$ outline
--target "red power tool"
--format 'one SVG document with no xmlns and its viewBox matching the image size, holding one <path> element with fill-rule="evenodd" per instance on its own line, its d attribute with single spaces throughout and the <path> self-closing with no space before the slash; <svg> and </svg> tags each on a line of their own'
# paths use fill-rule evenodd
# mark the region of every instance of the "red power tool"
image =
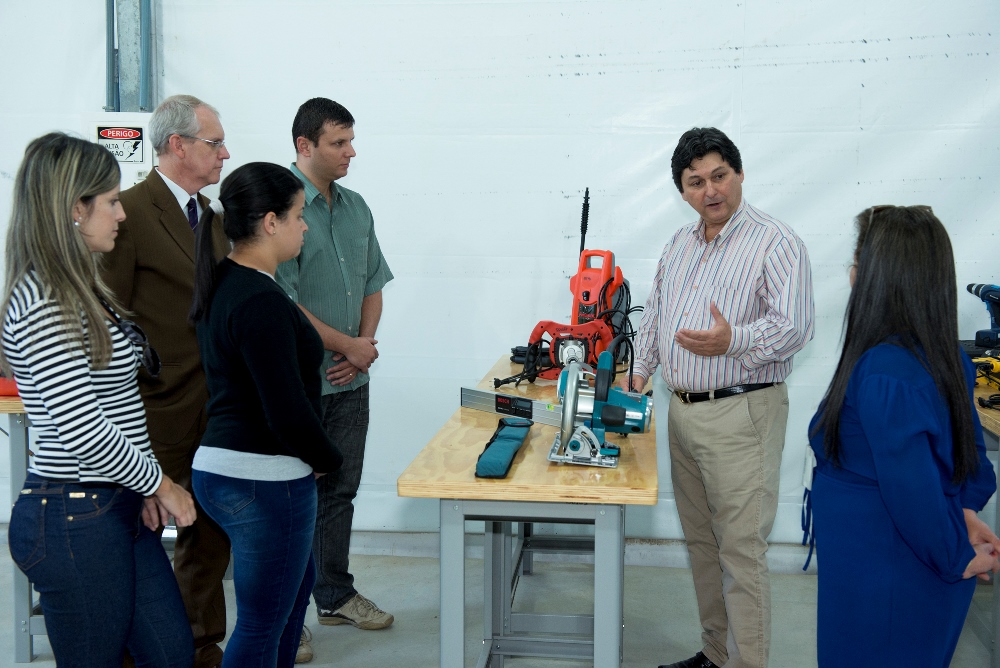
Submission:
<svg viewBox="0 0 1000 668">
<path fill-rule="evenodd" d="M 589 187 L 585 191 L 581 223 L 580 253 L 577 273 L 569 279 L 573 302 L 570 325 L 541 320 L 534 328 L 527 347 L 512 348 L 512 353 L 524 355 L 518 359 L 512 355 L 511 360 L 517 362 L 523 361 L 522 372 L 508 378 L 494 378 L 495 388 L 507 383 L 534 382 L 535 378 L 556 379 L 566 364 L 574 360 L 596 368 L 599 354 L 610 346 L 616 335 L 635 336 L 628 316 L 634 311 L 642 311 L 641 307 L 631 309 L 629 285 L 624 281 L 621 269 L 615 266 L 614 254 L 610 251 L 584 249 L 589 215 Z M 551 366 L 545 367 L 542 346 L 546 334 L 549 338 L 548 356 Z M 616 360 L 620 363 L 627 361 L 625 347 L 619 347 Z"/>
<path fill-rule="evenodd" d="M 580 255 L 577 274 L 570 278 L 570 289 L 573 294 L 573 304 L 572 311 L 573 325 L 595 320 L 604 311 L 610 309 L 617 291 L 624 282 L 620 267 L 615 266 L 614 255 L 611 251 L 597 250 L 583 250 Z"/>
<path fill-rule="evenodd" d="M 549 356 L 553 366 L 538 372 L 537 377 L 548 379 L 556 379 L 567 362 L 573 359 L 596 367 L 599 354 L 607 348 L 614 338 L 610 329 L 603 320 L 592 320 L 583 324 L 569 325 L 546 321 L 538 322 L 529 339 L 529 346 L 541 346 L 545 336 L 549 336 Z"/>
</svg>

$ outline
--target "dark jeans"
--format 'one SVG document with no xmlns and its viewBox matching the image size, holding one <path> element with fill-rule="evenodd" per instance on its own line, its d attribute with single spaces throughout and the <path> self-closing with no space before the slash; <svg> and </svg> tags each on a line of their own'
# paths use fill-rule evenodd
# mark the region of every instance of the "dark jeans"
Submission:
<svg viewBox="0 0 1000 668">
<path fill-rule="evenodd" d="M 349 571 L 349 551 L 354 509 L 353 501 L 357 494 L 361 479 L 369 420 L 369 383 L 354 390 L 322 396 L 322 418 L 325 430 L 343 455 L 343 466 L 338 470 L 318 479 L 318 508 L 313 550 L 317 568 L 317 581 L 313 594 L 318 608 L 331 611 L 337 609 L 357 594 L 353 576 Z"/>
<path fill-rule="evenodd" d="M 226 607 L 223 586 L 223 578 L 229 564 L 230 548 L 228 539 L 220 527 L 196 504 L 198 517 L 192 526 L 178 529 L 173 558 L 174 573 L 184 602 L 195 643 L 195 668 L 214 668 L 222 662 L 223 653 L 219 645 L 226 637 Z M 173 481 L 193 494 L 191 483 L 191 466 L 198 444 L 207 425 L 207 414 L 204 410 L 181 441 L 171 444 L 151 440 L 152 448 L 163 470 Z"/>
<path fill-rule="evenodd" d="M 12 512 L 8 536 L 12 558 L 38 590 L 49 640 L 59 668 L 121 668 L 126 646 L 140 667 L 189 668 L 193 660 L 193 640 L 174 575 L 158 536 L 141 524 L 142 495 L 119 486 L 99 486 L 51 481 L 30 473 Z"/>
<path fill-rule="evenodd" d="M 227 534 L 232 545 L 237 614 L 235 628 L 226 647 L 222 667 L 289 668 L 293 666 L 315 577 L 311 548 L 316 515 L 316 484 L 312 475 L 289 481 L 258 481 L 235 478 L 194 470 L 191 475 L 195 493 L 203 509 Z"/>
</svg>

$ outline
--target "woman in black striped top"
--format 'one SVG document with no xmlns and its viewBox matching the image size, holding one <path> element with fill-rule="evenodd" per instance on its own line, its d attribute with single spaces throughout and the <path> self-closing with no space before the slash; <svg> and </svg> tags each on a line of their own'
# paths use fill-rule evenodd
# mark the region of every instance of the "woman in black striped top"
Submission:
<svg viewBox="0 0 1000 668">
<path fill-rule="evenodd" d="M 159 363 L 139 329 L 116 314 L 113 297 L 96 272 L 96 254 L 110 251 L 124 214 L 118 200 L 120 173 L 114 157 L 102 146 L 54 132 L 30 142 L 17 175 L 6 249 L 6 291 L 2 337 L 4 368 L 13 373 L 37 438 L 25 485 L 13 509 L 8 535 L 12 557 L 38 590 L 50 643 L 59 666 L 121 667 L 126 646 L 140 666 L 192 666 L 193 640 L 172 570 L 155 530 L 173 514 L 178 526 L 188 526 L 196 516 L 191 496 L 163 474 L 149 446 L 143 407 L 135 377 L 141 362 L 152 372 Z"/>
</svg>

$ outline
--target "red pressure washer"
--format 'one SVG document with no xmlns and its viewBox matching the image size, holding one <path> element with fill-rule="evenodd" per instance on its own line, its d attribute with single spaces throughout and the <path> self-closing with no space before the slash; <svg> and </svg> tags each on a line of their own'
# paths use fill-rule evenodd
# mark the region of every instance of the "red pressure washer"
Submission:
<svg viewBox="0 0 1000 668">
<path fill-rule="evenodd" d="M 504 379 L 494 378 L 494 387 L 513 382 L 519 384 L 523 379 L 532 382 L 538 377 L 549 379 L 557 378 L 564 365 L 563 360 L 568 354 L 577 356 L 578 360 L 596 368 L 599 356 L 616 336 L 635 337 L 628 315 L 643 308 L 631 308 L 631 294 L 620 268 L 615 265 L 614 254 L 610 251 L 584 249 L 589 216 L 589 188 L 586 187 L 581 219 L 581 236 L 580 253 L 577 273 L 570 278 L 570 290 L 573 295 L 572 324 L 561 324 L 550 321 L 540 321 L 533 330 L 527 347 L 512 348 L 512 361 L 521 361 L 524 365 L 521 373 Z M 616 356 L 616 363 L 628 362 L 627 347 L 619 346 Z M 543 353 L 546 342 L 548 346 L 547 355 Z"/>
</svg>

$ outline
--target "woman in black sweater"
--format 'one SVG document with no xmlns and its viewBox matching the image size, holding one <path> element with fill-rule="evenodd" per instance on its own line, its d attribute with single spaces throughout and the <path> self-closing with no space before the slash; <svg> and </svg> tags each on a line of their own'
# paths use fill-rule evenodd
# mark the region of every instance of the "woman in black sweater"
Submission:
<svg viewBox="0 0 1000 668">
<path fill-rule="evenodd" d="M 237 609 L 236 626 L 225 651 L 223 666 L 292 667 L 315 575 L 311 551 L 316 511 L 316 478 L 341 467 L 342 456 L 321 426 L 319 405 L 323 348 L 319 334 L 273 279 L 278 264 L 299 255 L 307 227 L 302 218 L 304 195 L 301 183 L 287 168 L 268 163 L 251 163 L 238 168 L 222 182 L 220 197 L 225 232 L 234 245 L 228 257 L 216 265 L 212 255 L 211 220 L 216 210 L 206 209 L 199 224 L 195 292 L 190 319 L 195 323 L 209 391 L 208 426 L 194 460 L 192 478 L 195 495 L 205 512 L 222 527 L 232 542 Z"/>
</svg>

